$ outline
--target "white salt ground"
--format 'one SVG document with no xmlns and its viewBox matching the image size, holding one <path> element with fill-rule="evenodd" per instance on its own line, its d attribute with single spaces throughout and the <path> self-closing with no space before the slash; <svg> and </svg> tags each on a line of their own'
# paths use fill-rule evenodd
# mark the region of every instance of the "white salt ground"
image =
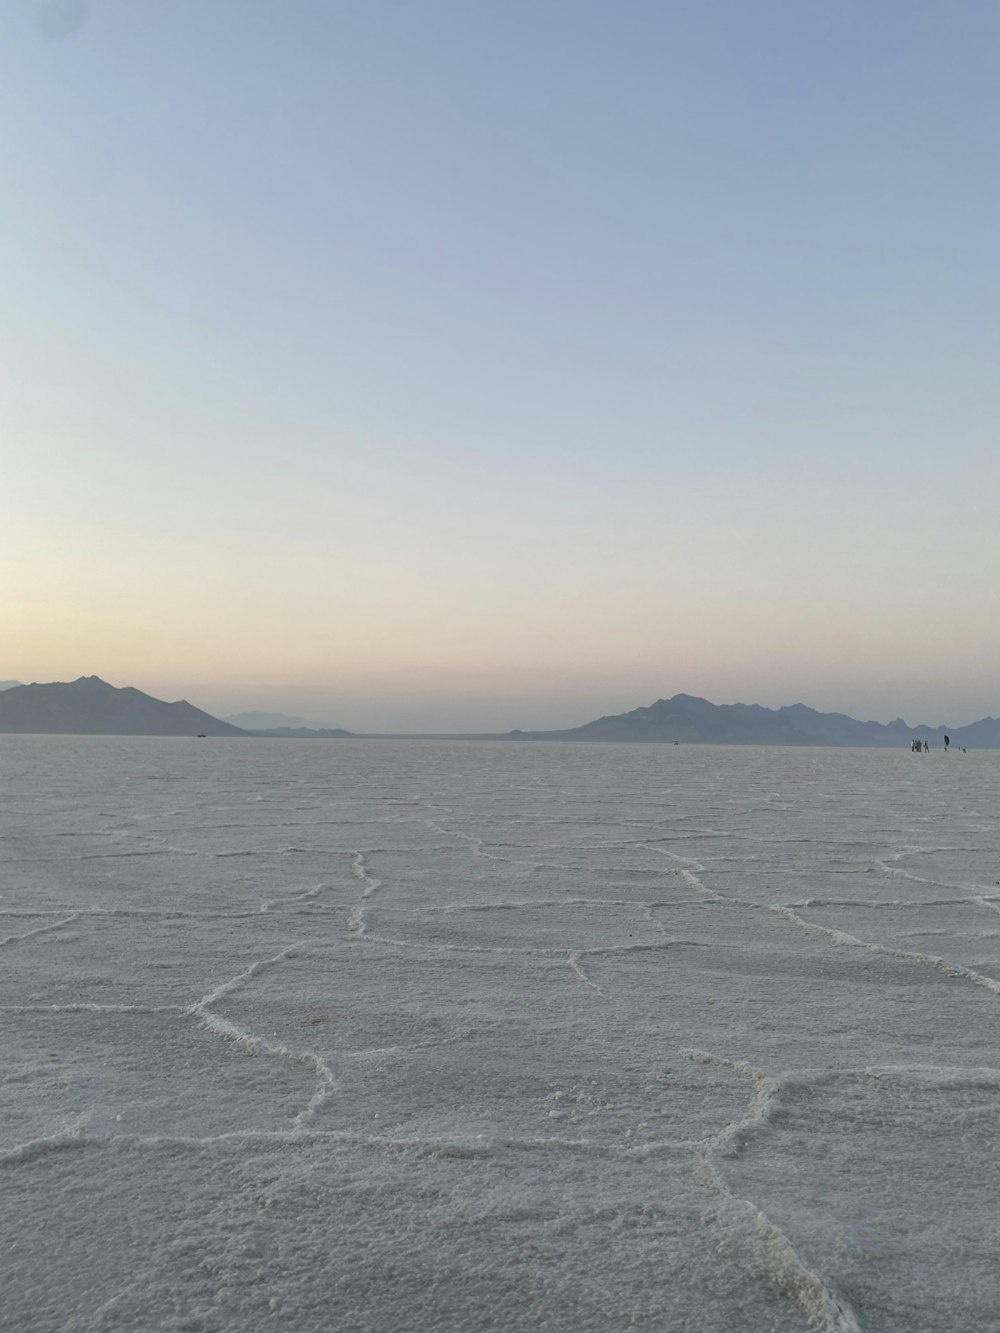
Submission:
<svg viewBox="0 0 1000 1333">
<path fill-rule="evenodd" d="M 999 1330 L 1000 1162 L 996 1151 L 1000 1088 L 1000 754 L 536 744 L 360 743 L 4 737 L 0 762 L 0 1281 L 0 1327 L 20 1333 L 418 1331 L 806 1330 L 925 1333 Z"/>
</svg>

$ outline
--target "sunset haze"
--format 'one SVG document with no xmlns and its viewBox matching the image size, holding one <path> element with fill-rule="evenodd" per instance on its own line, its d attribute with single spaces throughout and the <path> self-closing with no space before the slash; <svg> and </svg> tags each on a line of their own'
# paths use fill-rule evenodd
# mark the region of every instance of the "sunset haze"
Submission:
<svg viewBox="0 0 1000 1333">
<path fill-rule="evenodd" d="M 329 717 L 358 730 L 566 727 L 678 692 L 954 725 L 998 711 L 995 597 L 997 460 L 998 10 L 973 3 L 530 4 L 116 3 L 9 4 L 0 18 L 4 289 L 1 676 L 31 682 L 92 674 L 223 715 L 255 707 Z"/>
</svg>

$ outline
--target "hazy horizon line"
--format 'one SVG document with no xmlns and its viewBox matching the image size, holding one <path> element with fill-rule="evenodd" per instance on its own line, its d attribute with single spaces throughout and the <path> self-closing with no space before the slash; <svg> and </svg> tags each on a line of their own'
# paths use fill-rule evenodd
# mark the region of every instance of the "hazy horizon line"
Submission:
<svg viewBox="0 0 1000 1333">
<path fill-rule="evenodd" d="M 570 731 L 602 718 L 620 716 L 678 698 L 698 699 L 715 707 L 736 707 L 761 708 L 771 712 L 797 707 L 806 707 L 819 714 L 844 716 L 858 722 L 887 726 L 900 722 L 914 730 L 924 728 L 931 730 L 960 729 L 992 718 L 994 714 L 988 712 L 964 722 L 911 722 L 898 712 L 888 721 L 858 715 L 843 708 L 822 708 L 805 702 L 800 698 L 791 703 L 771 705 L 741 698 L 723 702 L 686 690 L 675 690 L 671 695 L 658 695 L 656 699 L 616 709 L 612 706 L 570 724 L 509 726 L 415 726 L 369 725 L 343 720 L 310 723 L 313 729 L 342 729 L 359 735 L 432 736 L 504 735 L 519 731 L 528 733 Z M 162 702 L 190 704 L 219 721 L 226 721 L 231 715 L 244 713 L 283 714 L 292 717 L 303 717 L 303 712 L 292 705 L 270 706 L 262 704 L 206 707 L 184 694 L 170 700 L 148 689 L 133 684 L 117 685 L 95 672 L 87 672 L 65 680 L 41 680 L 23 681 L 10 678 L 0 681 L 0 691 L 25 686 L 66 685 L 89 679 L 96 679 L 116 689 L 134 689 Z M 318 711 L 314 706 L 308 712 Z"/>
</svg>

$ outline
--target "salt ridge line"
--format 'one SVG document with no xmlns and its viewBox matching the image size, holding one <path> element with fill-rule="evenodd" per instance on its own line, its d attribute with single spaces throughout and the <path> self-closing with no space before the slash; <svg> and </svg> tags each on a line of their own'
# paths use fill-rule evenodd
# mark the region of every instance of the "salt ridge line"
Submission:
<svg viewBox="0 0 1000 1333">
<path fill-rule="evenodd" d="M 427 952 L 454 952 L 458 953 L 535 956 L 553 958 L 565 958 L 567 950 L 559 946 L 501 946 L 462 944 L 400 939 L 365 932 L 363 936 L 367 942 L 388 946 Z M 742 946 L 694 940 L 676 937 L 661 941 L 637 942 L 630 944 L 595 946 L 574 951 L 577 958 L 664 950 L 677 947 L 729 949 L 737 949 Z M 314 945 L 326 945 L 337 941 L 314 941 Z"/>
<path fill-rule="evenodd" d="M 189 1008 L 179 1004 L 155 1005 L 146 1005 L 119 1003 L 70 1002 L 66 1003 L 15 1005 L 0 1005 L 0 1013 L 20 1014 L 37 1013 L 77 1013 L 118 1014 L 129 1013 L 147 1015 L 167 1013 L 188 1014 Z"/>
<path fill-rule="evenodd" d="M 83 1125 L 75 1129 L 33 1139 L 0 1153 L 0 1168 L 24 1164 L 46 1155 L 68 1149 L 95 1148 L 105 1146 L 110 1140 L 87 1139 L 83 1135 Z"/>
<path fill-rule="evenodd" d="M 941 907 L 952 907 L 960 905 L 974 905 L 1000 912 L 1000 899 L 993 896 L 984 895 L 980 896 L 924 900 L 863 900 L 824 898 L 806 899 L 781 905 L 793 909 L 808 909 L 814 907 L 847 907 L 867 910 L 888 908 L 915 909 Z"/>
<path fill-rule="evenodd" d="M 351 854 L 351 848 L 307 847 L 288 845 L 283 847 L 243 848 L 226 849 L 219 851 L 163 845 L 130 851 L 105 851 L 84 853 L 71 856 L 41 856 L 0 858 L 0 865 L 18 865 L 23 864 L 79 862 L 158 857 L 174 855 L 207 859 L 245 859 L 275 857 L 300 854 L 333 855 Z M 419 846 L 415 847 L 385 849 L 389 851 L 419 852 L 436 849 L 431 847 Z M 507 858 L 496 857 L 491 859 L 503 860 Z"/>
<path fill-rule="evenodd" d="M 695 1157 L 695 1176 L 719 1201 L 717 1208 L 705 1218 L 718 1234 L 720 1249 L 735 1242 L 746 1252 L 749 1272 L 759 1271 L 774 1290 L 796 1302 L 806 1314 L 811 1325 L 828 1333 L 863 1333 L 853 1311 L 816 1272 L 809 1268 L 796 1252 L 788 1237 L 755 1204 L 732 1193 L 715 1163 L 716 1157 L 736 1155 L 750 1131 L 768 1120 L 781 1083 L 743 1061 L 733 1062 L 695 1049 L 681 1049 L 681 1056 L 695 1062 L 730 1068 L 752 1083 L 755 1091 L 744 1115 L 726 1125 L 700 1145 Z"/>
<path fill-rule="evenodd" d="M 153 829 L 147 834 L 133 833 L 115 828 L 72 831 L 51 836 L 106 836 L 112 833 L 139 840 L 146 839 L 153 840 L 154 835 L 178 832 L 213 832 L 223 829 L 247 829 L 258 830 L 262 828 L 311 828 L 348 826 L 355 827 L 358 821 L 354 818 L 341 819 L 297 820 L 282 821 L 222 822 L 174 825 L 167 829 Z M 389 820 L 385 822 L 404 826 L 415 821 L 401 820 Z"/>
<path fill-rule="evenodd" d="M 366 936 L 367 932 L 366 913 L 368 902 L 383 886 L 383 881 L 369 873 L 364 853 L 360 850 L 355 850 L 351 868 L 353 875 L 363 882 L 364 886 L 359 899 L 348 919 L 348 929 L 358 937 Z"/>
<path fill-rule="evenodd" d="M 122 1152 L 169 1149 L 196 1150 L 217 1147 L 265 1147 L 273 1145 L 301 1146 L 324 1144 L 368 1147 L 435 1157 L 489 1157 L 505 1151 L 576 1152 L 595 1157 L 634 1160 L 669 1152 L 688 1153 L 699 1146 L 698 1141 L 682 1139 L 659 1141 L 645 1145 L 597 1142 L 591 1139 L 556 1136 L 503 1137 L 474 1136 L 470 1138 L 436 1139 L 410 1135 L 373 1134 L 352 1130 L 233 1130 L 207 1136 L 118 1134 L 88 1139 L 82 1126 L 77 1130 L 35 1139 L 0 1154 L 0 1168 L 22 1164 L 40 1157 L 65 1150 Z"/>
<path fill-rule="evenodd" d="M 291 906 L 295 904 L 315 900 L 324 889 L 337 887 L 324 881 L 299 892 L 283 897 L 279 897 L 262 901 L 259 908 L 259 914 L 270 913 L 273 908 L 287 906 Z"/>
<path fill-rule="evenodd" d="M 349 846 L 317 847 L 302 848 L 296 845 L 280 848 L 276 847 L 242 848 L 219 851 L 195 848 L 182 848 L 166 843 L 164 839 L 153 839 L 143 835 L 124 835 L 137 841 L 158 843 L 150 852 L 175 851 L 181 854 L 210 858 L 236 856 L 258 856 L 265 857 L 285 854 L 290 851 L 335 855 L 353 855 L 357 848 Z M 244 828 L 256 831 L 261 827 L 286 828 L 319 828 L 328 826 L 356 826 L 356 820 L 278 823 L 261 826 L 255 824 L 239 825 L 192 825 L 186 831 L 195 832 L 214 833 L 220 828 Z M 454 843 L 441 844 L 423 844 L 367 849 L 371 851 L 414 853 L 441 850 L 453 850 Z M 386 821 L 391 825 L 405 826 L 411 821 Z M 96 853 L 99 858 L 113 853 Z"/>
<path fill-rule="evenodd" d="M 681 856 L 653 843 L 641 843 L 644 848 L 676 863 L 679 868 L 679 874 L 689 886 L 710 900 L 719 901 L 725 901 L 724 896 L 711 889 L 698 877 L 706 872 L 705 866 L 695 859 Z"/>
<path fill-rule="evenodd" d="M 82 862 L 96 860 L 146 858 L 171 855 L 200 856 L 205 854 L 195 850 L 188 850 L 171 847 L 163 847 L 140 851 L 89 853 L 73 856 L 49 856 L 6 858 L 1 863 L 5 865 L 63 862 Z"/>
<path fill-rule="evenodd" d="M 319 1081 L 320 1086 L 292 1122 L 296 1130 L 300 1130 L 319 1108 L 334 1086 L 332 1071 L 321 1057 L 310 1051 L 296 1050 L 285 1045 L 270 1042 L 249 1032 L 231 1021 L 211 1011 L 209 1007 L 243 985 L 259 972 L 279 964 L 303 947 L 302 942 L 296 942 L 273 956 L 253 963 L 230 980 L 222 983 L 183 1012 L 198 1017 L 206 1027 L 216 1035 L 232 1041 L 251 1053 L 259 1052 L 301 1064 L 310 1069 Z"/>
<path fill-rule="evenodd" d="M 920 1087 L 933 1090 L 961 1090 L 972 1089 L 996 1091 L 1000 1088 L 1000 1070 L 990 1067 L 921 1065 L 873 1065 L 856 1072 L 873 1085 L 883 1082 L 913 1083 Z"/>
<path fill-rule="evenodd" d="M 58 930 L 69 924 L 78 918 L 79 913 L 75 912 L 53 923 L 38 927 L 18 935 L 8 935 L 0 940 L 0 947 L 16 945 L 28 939 L 41 934 Z"/>
<path fill-rule="evenodd" d="M 654 915 L 654 908 L 658 905 L 655 903 L 641 903 L 642 915 L 652 929 L 662 934 L 666 934 L 666 926 Z M 707 905 L 701 900 L 699 900 L 697 905 L 702 906 Z"/>
<path fill-rule="evenodd" d="M 446 828 L 437 821 L 429 819 L 424 821 L 425 826 L 436 832 L 459 839 L 469 844 L 471 853 L 484 859 L 490 860 L 505 864 L 527 866 L 532 869 L 538 869 L 538 864 L 521 858 L 510 858 L 484 851 L 485 839 L 475 835 L 470 835 L 457 830 Z"/>
<path fill-rule="evenodd" d="M 873 953 L 899 958 L 904 961 L 931 967 L 951 977 L 965 979 L 992 992 L 1000 996 L 1000 981 L 968 967 L 950 962 L 942 957 L 915 951 L 902 950 L 874 942 L 862 940 L 844 931 L 807 921 L 790 908 L 779 904 L 771 904 L 768 910 L 789 920 L 802 929 L 826 935 L 838 944 L 861 948 Z"/>
<path fill-rule="evenodd" d="M 460 903 L 443 906 L 426 905 L 416 910 L 426 915 L 588 905 L 632 907 L 644 911 L 648 908 L 659 910 L 680 907 L 701 907 L 722 904 L 759 908 L 761 904 L 719 896 L 707 901 L 703 898 L 658 900 L 582 898 L 501 901 L 490 903 Z M 125 918 L 157 920 L 245 920 L 254 918 L 273 907 L 284 905 L 293 907 L 297 901 L 311 899 L 319 889 L 336 890 L 339 886 L 329 881 L 298 894 L 267 900 L 256 908 L 234 911 L 207 911 L 86 907 L 78 909 L 72 914 L 76 918 Z M 63 909 L 40 909 L 0 911 L 0 919 L 9 918 L 16 920 L 42 919 L 59 916 Z M 913 905 L 951 905 L 955 903 L 980 901 L 976 899 L 950 899 L 937 903 Z M 811 902 L 795 902 L 790 906 L 827 905 L 822 899 Z M 870 905 L 845 899 L 840 905 Z"/>
<path fill-rule="evenodd" d="M 231 1130 L 206 1136 L 114 1134 L 89 1139 L 85 1121 L 72 1130 L 30 1140 L 0 1154 L 0 1167 L 27 1162 L 39 1156 L 68 1149 L 124 1151 L 178 1148 L 195 1150 L 207 1147 L 289 1145 L 323 1142 L 411 1151 L 427 1156 L 488 1156 L 500 1151 L 564 1150 L 585 1152 L 595 1156 L 639 1159 L 677 1152 L 704 1151 L 706 1140 L 655 1140 L 644 1143 L 603 1143 L 585 1138 L 572 1139 L 558 1136 L 508 1137 L 477 1136 L 470 1139 L 441 1139 L 373 1134 L 352 1130 Z M 709 1063 L 730 1068 L 756 1081 L 780 1083 L 780 1088 L 841 1083 L 847 1078 L 863 1079 L 873 1088 L 882 1082 L 910 1082 L 929 1089 L 999 1089 L 1000 1070 L 988 1067 L 917 1065 L 888 1065 L 792 1071 L 773 1081 L 744 1062 L 733 1062 L 695 1050 L 683 1049 L 680 1055 L 697 1063 Z M 722 1129 L 709 1143 L 724 1135 L 727 1156 L 734 1156 L 750 1134 L 765 1123 L 776 1094 L 762 1100 L 760 1083 L 752 1103 L 761 1113 L 751 1122 L 748 1115 Z M 464 1033 L 440 1043 L 421 1043 L 406 1048 L 372 1048 L 352 1055 L 382 1054 L 395 1049 L 406 1050 L 448 1044 L 472 1033 Z"/>
<path fill-rule="evenodd" d="M 429 1038 L 408 1044 L 396 1044 L 374 1047 L 364 1047 L 339 1052 L 342 1060 L 347 1061 L 356 1060 L 360 1062 L 389 1057 L 404 1057 L 414 1052 L 429 1050 L 438 1050 L 470 1040 L 486 1037 L 492 1037 L 502 1025 L 495 1023 L 485 1023 L 480 1026 L 473 1026 L 460 1029 L 449 1036 L 438 1038 Z"/>
<path fill-rule="evenodd" d="M 898 866 L 890 865 L 882 859 L 876 859 L 874 863 L 877 868 L 890 878 L 900 878 L 915 882 L 940 888 L 954 888 L 958 890 L 972 891 L 982 886 L 966 881 L 956 882 L 931 878 L 917 875 Z M 899 857 L 915 854 L 914 853 L 898 853 Z"/>
<path fill-rule="evenodd" d="M 580 965 L 580 951 L 574 951 L 569 954 L 567 961 L 570 968 L 582 983 L 593 989 L 598 993 L 603 993 L 603 988 L 589 977 Z"/>
<path fill-rule="evenodd" d="M 81 919 L 106 917 L 163 920 L 191 919 L 202 920 L 235 920 L 252 918 L 259 914 L 259 909 L 236 911 L 212 911 L 198 912 L 182 909 L 167 910 L 151 909 L 102 908 L 92 906 L 75 910 L 74 916 Z M 0 912 L 0 916 L 18 919 L 41 918 L 57 916 L 67 908 L 57 909 L 12 910 Z"/>
<path fill-rule="evenodd" d="M 681 906 L 705 906 L 704 899 L 649 901 L 610 898 L 573 896 L 573 897 L 526 900 L 515 900 L 484 903 L 460 903 L 441 906 L 428 905 L 422 909 L 425 914 L 440 914 L 447 915 L 466 912 L 471 913 L 534 909 L 559 908 L 569 906 L 615 906 L 635 909 L 644 913 L 653 908 Z M 662 928 L 659 922 L 655 928 Z"/>
<path fill-rule="evenodd" d="M 670 842 L 715 837 L 732 837 L 736 835 L 699 831 L 693 832 L 673 833 L 659 838 L 637 838 L 615 839 L 599 842 L 563 843 L 544 843 L 533 849 L 542 852 L 557 850 L 583 852 L 611 850 L 619 848 L 639 848 L 651 851 L 660 850 L 654 845 L 658 842 Z M 530 866 L 537 869 L 537 865 L 522 858 L 507 857 L 484 851 L 486 838 L 445 827 L 436 820 L 424 820 L 425 826 L 435 831 L 461 840 L 469 844 L 474 855 L 508 864 Z M 532 826 L 547 824 L 563 825 L 574 822 L 584 828 L 591 827 L 593 822 L 589 817 L 576 820 L 556 819 L 531 821 Z M 649 827 L 639 822 L 621 821 L 617 827 Z M 515 843 L 495 842 L 490 846 L 502 847 L 521 846 Z"/>
<path fill-rule="evenodd" d="M 78 1114 L 67 1128 L 26 1141 L 0 1153 L 0 1168 L 19 1165 L 53 1153 L 68 1149 L 97 1146 L 110 1141 L 107 1134 L 87 1139 L 85 1132 L 94 1119 L 94 1113 L 92 1109 L 89 1113 Z"/>
<path fill-rule="evenodd" d="M 310 1131 L 304 1128 L 331 1089 L 324 1081 L 302 1111 L 292 1118 L 292 1131 L 236 1130 L 205 1136 L 138 1135 L 120 1134 L 87 1137 L 88 1117 L 80 1117 L 76 1127 L 24 1142 L 0 1153 L 0 1167 L 18 1165 L 50 1153 L 69 1149 L 184 1146 L 196 1147 L 233 1142 L 256 1144 L 301 1142 L 313 1139 L 399 1148 L 415 1148 L 430 1155 L 474 1155 L 465 1149 L 465 1141 L 405 1139 L 366 1134 L 350 1130 Z M 175 1006 L 145 1008 L 140 1006 L 77 1004 L 57 1006 L 16 1006 L 0 1008 L 0 1012 L 46 1012 L 56 1007 L 60 1012 L 125 1012 L 148 1013 L 172 1012 L 189 1015 L 192 1009 Z M 470 1027 L 440 1040 L 429 1040 L 406 1046 L 366 1048 L 346 1053 L 346 1059 L 360 1059 L 445 1047 L 482 1034 Z M 525 1140 L 491 1140 L 477 1156 L 499 1147 L 589 1146 L 589 1140 L 560 1140 L 549 1138 Z M 294 1059 L 313 1067 L 311 1053 L 299 1053 L 255 1039 L 257 1049 Z M 273 962 L 273 958 L 254 965 L 247 973 Z M 225 984 L 229 989 L 246 974 Z M 246 1039 L 234 1037 L 240 1044 L 246 1047 Z M 594 1151 L 602 1151 L 602 1145 L 594 1145 Z"/>
</svg>

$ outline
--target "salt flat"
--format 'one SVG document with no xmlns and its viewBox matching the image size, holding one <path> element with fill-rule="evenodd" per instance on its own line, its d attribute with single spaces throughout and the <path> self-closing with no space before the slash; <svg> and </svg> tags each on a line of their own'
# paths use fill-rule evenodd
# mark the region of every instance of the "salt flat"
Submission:
<svg viewBox="0 0 1000 1333">
<path fill-rule="evenodd" d="M 0 1189 L 0 1327 L 25 1333 L 450 1330 L 823 1330 L 905 1333 L 1000 1329 L 997 1121 L 1000 1110 L 1000 755 L 658 746 L 3 737 L 0 758 Z"/>
</svg>

